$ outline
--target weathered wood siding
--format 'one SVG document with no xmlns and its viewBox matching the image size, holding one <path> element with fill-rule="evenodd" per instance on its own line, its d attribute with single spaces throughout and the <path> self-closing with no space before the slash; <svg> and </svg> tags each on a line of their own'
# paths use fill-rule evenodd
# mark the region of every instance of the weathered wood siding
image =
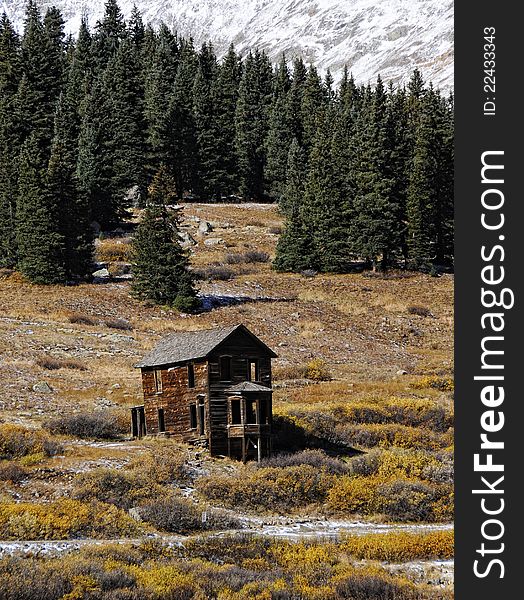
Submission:
<svg viewBox="0 0 524 600">
<path fill-rule="evenodd" d="M 208 371 L 206 362 L 202 361 L 194 364 L 195 386 L 191 388 L 188 387 L 188 369 L 186 365 L 161 368 L 162 386 L 162 392 L 156 392 L 154 369 L 142 370 L 142 379 L 144 394 L 144 405 L 146 420 L 147 434 L 159 434 L 158 409 L 164 409 L 166 435 L 173 435 L 186 442 L 192 442 L 206 439 L 209 429 Z M 198 429 L 191 429 L 190 416 L 190 404 L 198 404 L 198 395 L 204 395 L 205 415 L 205 432 L 203 436 L 199 435 Z"/>
<path fill-rule="evenodd" d="M 272 385 L 271 372 L 271 360 L 265 348 L 256 342 L 249 336 L 241 332 L 237 332 L 224 343 L 210 356 L 208 365 L 209 373 L 210 434 L 210 449 L 213 454 L 222 454 L 227 455 L 228 450 L 227 431 L 227 396 L 226 389 L 249 379 L 249 359 L 259 359 L 259 383 L 268 387 Z M 231 356 L 231 379 L 227 381 L 221 380 L 220 367 L 220 356 Z"/>
</svg>

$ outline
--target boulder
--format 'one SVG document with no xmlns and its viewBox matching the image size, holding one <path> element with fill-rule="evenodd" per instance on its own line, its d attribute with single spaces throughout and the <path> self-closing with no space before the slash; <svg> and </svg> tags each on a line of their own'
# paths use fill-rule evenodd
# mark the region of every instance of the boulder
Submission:
<svg viewBox="0 0 524 600">
<path fill-rule="evenodd" d="M 193 237 L 187 232 L 180 232 L 179 235 L 180 243 L 182 247 L 187 247 L 196 245 L 197 243 Z"/>
<path fill-rule="evenodd" d="M 210 233 L 213 229 L 212 225 L 208 222 L 204 220 L 201 220 L 198 227 L 198 232 L 201 234 L 206 234 Z"/>
<path fill-rule="evenodd" d="M 41 393 L 45 394 L 54 392 L 50 385 L 46 382 L 44 380 L 33 385 L 32 390 L 37 393 Z"/>
<path fill-rule="evenodd" d="M 205 240 L 204 243 L 207 246 L 213 246 L 218 245 L 224 243 L 224 240 L 220 238 L 209 238 Z"/>
<path fill-rule="evenodd" d="M 101 279 L 110 277 L 110 273 L 108 269 L 106 268 L 102 268 L 92 273 L 93 278 L 101 278 Z"/>
</svg>

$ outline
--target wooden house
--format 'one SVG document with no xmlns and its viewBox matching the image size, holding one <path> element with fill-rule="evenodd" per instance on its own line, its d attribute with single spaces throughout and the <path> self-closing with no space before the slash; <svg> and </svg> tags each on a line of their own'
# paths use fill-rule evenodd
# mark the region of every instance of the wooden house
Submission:
<svg viewBox="0 0 524 600">
<path fill-rule="evenodd" d="M 132 432 L 135 437 L 152 434 L 171 435 L 187 443 L 206 446 L 212 455 L 225 455 L 245 461 L 249 459 L 260 459 L 271 455 L 272 397 L 271 360 L 276 357 L 275 353 L 243 325 L 203 331 L 173 333 L 162 339 L 156 347 L 135 366 L 141 369 L 144 400 L 144 405 L 132 408 Z"/>
</svg>

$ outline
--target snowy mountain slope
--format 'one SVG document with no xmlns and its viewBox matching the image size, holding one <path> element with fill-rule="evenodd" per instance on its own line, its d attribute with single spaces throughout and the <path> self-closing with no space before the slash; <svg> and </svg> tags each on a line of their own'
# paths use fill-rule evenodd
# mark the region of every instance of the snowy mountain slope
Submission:
<svg viewBox="0 0 524 600">
<path fill-rule="evenodd" d="M 378 73 L 386 80 L 405 81 L 414 67 L 418 66 L 426 77 L 445 90 L 453 86 L 453 2 L 432 0 L 120 0 L 120 5 L 127 18 L 135 2 L 148 23 L 157 24 L 162 20 L 183 35 L 192 35 L 197 45 L 209 39 L 213 42 L 218 53 L 222 54 L 232 41 L 241 52 L 257 46 L 266 50 L 272 59 L 278 60 L 283 51 L 289 58 L 300 54 L 306 61 L 316 63 L 321 70 L 331 69 L 336 78 L 340 76 L 344 63 L 348 65 L 359 83 L 374 82 Z M 39 0 L 43 9 L 55 4 L 62 10 L 68 31 L 77 31 L 82 13 L 86 14 L 92 27 L 102 15 L 104 0 Z M 25 1 L 19 0 L 2 0 L 3 8 L 18 27 L 22 27 Z"/>
</svg>

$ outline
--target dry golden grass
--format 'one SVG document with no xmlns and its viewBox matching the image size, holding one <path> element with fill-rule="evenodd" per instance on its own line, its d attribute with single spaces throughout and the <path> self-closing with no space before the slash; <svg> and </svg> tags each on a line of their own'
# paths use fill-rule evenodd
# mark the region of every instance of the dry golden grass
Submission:
<svg viewBox="0 0 524 600">
<path fill-rule="evenodd" d="M 172 309 L 144 304 L 130 297 L 128 283 L 85 284 L 69 287 L 31 285 L 15 273 L 4 273 L 0 279 L 0 378 L 3 390 L 0 403 L 3 419 L 36 423 L 55 413 L 96 407 L 99 398 L 106 397 L 117 406 L 130 406 L 141 402 L 140 375 L 132 366 L 166 333 L 245 323 L 280 355 L 274 364 L 277 386 L 292 371 L 303 373 L 310 360 L 322 359 L 335 380 L 298 388 L 289 382 L 275 390 L 275 406 L 282 411 L 301 404 L 316 410 L 332 404 L 377 398 L 404 397 L 424 397 L 449 403 L 448 395 L 436 389 L 416 389 L 410 385 L 424 375 L 451 376 L 452 368 L 453 276 L 434 278 L 419 273 L 406 276 L 324 275 L 308 278 L 295 274 L 277 274 L 268 263 L 229 265 L 239 273 L 232 281 L 201 282 L 201 292 L 207 296 L 227 295 L 274 298 L 286 301 L 242 303 L 191 316 L 182 316 Z M 282 219 L 273 205 L 215 205 L 185 204 L 182 226 L 199 242 L 191 249 L 191 263 L 196 267 L 222 262 L 227 252 L 263 251 L 273 257 L 278 236 L 268 230 L 282 226 Z M 68 369 L 46 370 L 38 366 L 36 361 L 49 354 L 61 361 L 77 361 L 86 367 L 85 371 Z M 118 240 L 103 240 L 98 246 L 108 257 L 121 259 L 120 250 L 128 248 Z M 134 329 L 121 332 L 105 325 L 109 320 L 126 319 Z M 210 222 L 215 229 L 207 236 L 198 236 L 196 217 Z M 44 379 L 54 390 L 45 396 L 32 391 L 32 386 Z M 432 317 L 410 313 L 411 306 L 427 307 Z M 205 246 L 205 238 L 218 237 L 225 241 L 217 246 Z M 250 273 L 239 274 L 244 267 Z M 396 375 L 402 369 L 409 374 Z"/>
</svg>

